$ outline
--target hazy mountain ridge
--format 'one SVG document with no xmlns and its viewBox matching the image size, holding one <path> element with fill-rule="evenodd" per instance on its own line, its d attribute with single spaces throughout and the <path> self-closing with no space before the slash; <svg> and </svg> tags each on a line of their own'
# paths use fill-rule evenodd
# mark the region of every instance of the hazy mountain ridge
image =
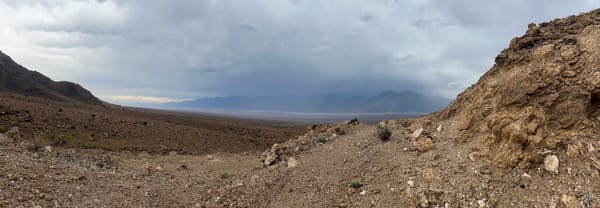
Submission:
<svg viewBox="0 0 600 208">
<path fill-rule="evenodd" d="M 0 51 L 0 90 L 3 90 L 28 96 L 32 96 L 61 101 L 76 102 L 90 104 L 101 104 L 101 101 L 84 88 L 75 83 L 62 81 L 56 82 L 38 72 L 29 70 L 17 63 L 8 56 Z"/>
<path fill-rule="evenodd" d="M 337 94 L 313 95 L 291 96 L 271 96 L 245 97 L 239 96 L 206 98 L 187 101 L 169 103 L 159 106 L 169 108 L 197 108 L 220 109 L 250 110 L 273 111 L 310 112 L 358 112 L 375 113 L 398 112 L 431 112 L 443 108 L 449 103 L 448 99 L 437 97 L 432 97 L 426 96 L 410 91 L 403 91 L 399 92 L 391 91 L 387 91 L 373 96 L 357 96 Z"/>
</svg>

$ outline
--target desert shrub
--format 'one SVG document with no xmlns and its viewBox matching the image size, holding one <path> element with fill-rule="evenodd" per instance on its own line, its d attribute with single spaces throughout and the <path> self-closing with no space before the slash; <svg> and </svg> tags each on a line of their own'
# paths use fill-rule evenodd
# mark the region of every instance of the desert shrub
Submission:
<svg viewBox="0 0 600 208">
<path fill-rule="evenodd" d="M 226 172 L 222 172 L 224 173 L 220 173 L 219 176 L 220 179 L 226 179 L 232 176 L 232 175 Z"/>
<path fill-rule="evenodd" d="M 6 133 L 8 130 L 9 129 L 4 126 L 0 126 L 0 133 Z"/>
<path fill-rule="evenodd" d="M 378 138 L 384 141 L 385 141 L 389 140 L 392 134 L 392 133 L 388 127 L 387 126 L 379 125 L 377 127 L 377 134 Z"/>
<path fill-rule="evenodd" d="M 38 158 L 42 158 L 48 156 L 48 153 L 40 149 L 40 150 L 37 151 L 36 154 Z"/>
<path fill-rule="evenodd" d="M 350 187 L 354 188 L 357 189 L 355 188 L 360 188 L 362 186 L 359 180 L 357 179 L 353 180 L 350 182 Z"/>
<path fill-rule="evenodd" d="M 327 140 L 323 137 L 322 136 L 318 138 L 317 141 L 322 144 L 328 143 L 327 142 Z"/>
</svg>

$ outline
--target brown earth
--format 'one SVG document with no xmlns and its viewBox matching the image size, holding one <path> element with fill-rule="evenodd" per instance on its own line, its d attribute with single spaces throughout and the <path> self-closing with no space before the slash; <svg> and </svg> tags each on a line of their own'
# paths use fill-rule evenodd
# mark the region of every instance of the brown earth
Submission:
<svg viewBox="0 0 600 208">
<path fill-rule="evenodd" d="M 600 207 L 600 141 L 598 137 L 600 88 L 600 10 L 532 26 L 526 34 L 513 40 L 508 48 L 499 55 L 493 68 L 462 94 L 445 110 L 417 118 L 381 122 L 393 133 L 388 141 L 378 140 L 376 127 L 353 121 L 332 125 L 314 125 L 303 135 L 271 146 L 265 142 L 263 154 L 246 150 L 249 143 L 205 140 L 222 150 L 205 149 L 209 155 L 180 155 L 175 151 L 167 155 L 149 154 L 145 152 L 86 150 L 76 148 L 52 147 L 45 149 L 9 138 L 0 141 L 4 145 L 0 150 L 0 177 L 0 206 L 20 207 L 326 207 Z M 61 112 L 76 112 L 63 116 L 65 120 L 90 113 L 109 120 L 102 125 L 119 130 L 114 135 L 129 135 L 122 132 L 140 132 L 129 137 L 114 137 L 106 143 L 122 147 L 123 141 L 135 141 L 130 149 L 151 151 L 157 144 L 159 135 L 182 134 L 169 141 L 177 148 L 198 145 L 186 132 L 196 118 L 116 109 L 85 109 L 72 107 Z M 46 132 L 42 124 L 25 121 L 57 117 L 56 109 L 43 113 L 35 113 L 28 117 L 14 112 L 0 117 L 11 126 L 19 126 L 27 132 Z M 44 107 L 29 98 L 19 98 L 16 106 Z M 155 122 L 174 127 L 162 129 L 149 125 Z M 197 128 L 204 128 L 205 123 L 198 122 Z M 37 137 L 31 133 L 22 140 Z M 73 123 L 85 124 L 86 118 Z M 148 124 L 135 127 L 145 120 Z M 183 153 L 193 152 L 193 147 Z M 13 130 L 6 135 L 15 135 Z M 74 130 L 86 129 L 78 126 Z"/>
<path fill-rule="evenodd" d="M 290 124 L 227 118 L 208 115 L 190 114 L 153 110 L 125 108 L 111 105 L 107 107 L 99 105 L 74 104 L 18 95 L 13 93 L 0 92 L 0 129 L 16 126 L 20 128 L 26 140 L 43 145 L 83 148 L 96 148 L 108 150 L 124 150 L 137 152 L 142 151 L 165 154 L 174 151 L 181 154 L 206 154 L 218 152 L 237 153 L 251 151 L 261 151 L 276 143 L 288 140 L 303 131 L 304 127 Z"/>
</svg>

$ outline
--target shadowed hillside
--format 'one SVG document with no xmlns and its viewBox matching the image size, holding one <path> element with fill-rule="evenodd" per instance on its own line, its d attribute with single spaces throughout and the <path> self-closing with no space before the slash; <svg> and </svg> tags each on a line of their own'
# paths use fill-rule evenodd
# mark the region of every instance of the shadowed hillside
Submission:
<svg viewBox="0 0 600 208">
<path fill-rule="evenodd" d="M 0 51 L 0 90 L 8 91 L 24 95 L 50 99 L 60 101 L 76 102 L 81 103 L 97 105 L 101 105 L 103 103 L 87 90 L 79 85 L 74 83 L 62 81 L 57 83 L 40 73 L 35 71 L 31 71 L 16 63 L 8 56 Z"/>
</svg>

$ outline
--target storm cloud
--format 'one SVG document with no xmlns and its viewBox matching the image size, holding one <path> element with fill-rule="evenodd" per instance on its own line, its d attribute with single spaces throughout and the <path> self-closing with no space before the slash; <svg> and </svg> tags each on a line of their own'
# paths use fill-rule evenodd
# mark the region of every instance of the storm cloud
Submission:
<svg viewBox="0 0 600 208">
<path fill-rule="evenodd" d="M 105 100 L 125 104 L 131 103 L 164 102 L 212 96 L 256 96 L 317 94 L 338 93 L 364 95 L 390 90 L 409 90 L 451 98 L 476 81 L 479 76 L 492 66 L 494 58 L 513 38 L 524 33 L 529 23 L 538 23 L 587 11 L 600 7 L 597 1 L 521 0 L 491 1 L 460 0 L 456 1 L 434 0 L 375 0 L 371 1 L 355 0 L 255 0 L 234 1 L 224 0 L 119 0 L 87 1 L 29 0 L 11 1 L 0 1 L 0 49 L 28 68 L 41 72 L 56 80 L 67 80 L 80 83 Z"/>
</svg>

